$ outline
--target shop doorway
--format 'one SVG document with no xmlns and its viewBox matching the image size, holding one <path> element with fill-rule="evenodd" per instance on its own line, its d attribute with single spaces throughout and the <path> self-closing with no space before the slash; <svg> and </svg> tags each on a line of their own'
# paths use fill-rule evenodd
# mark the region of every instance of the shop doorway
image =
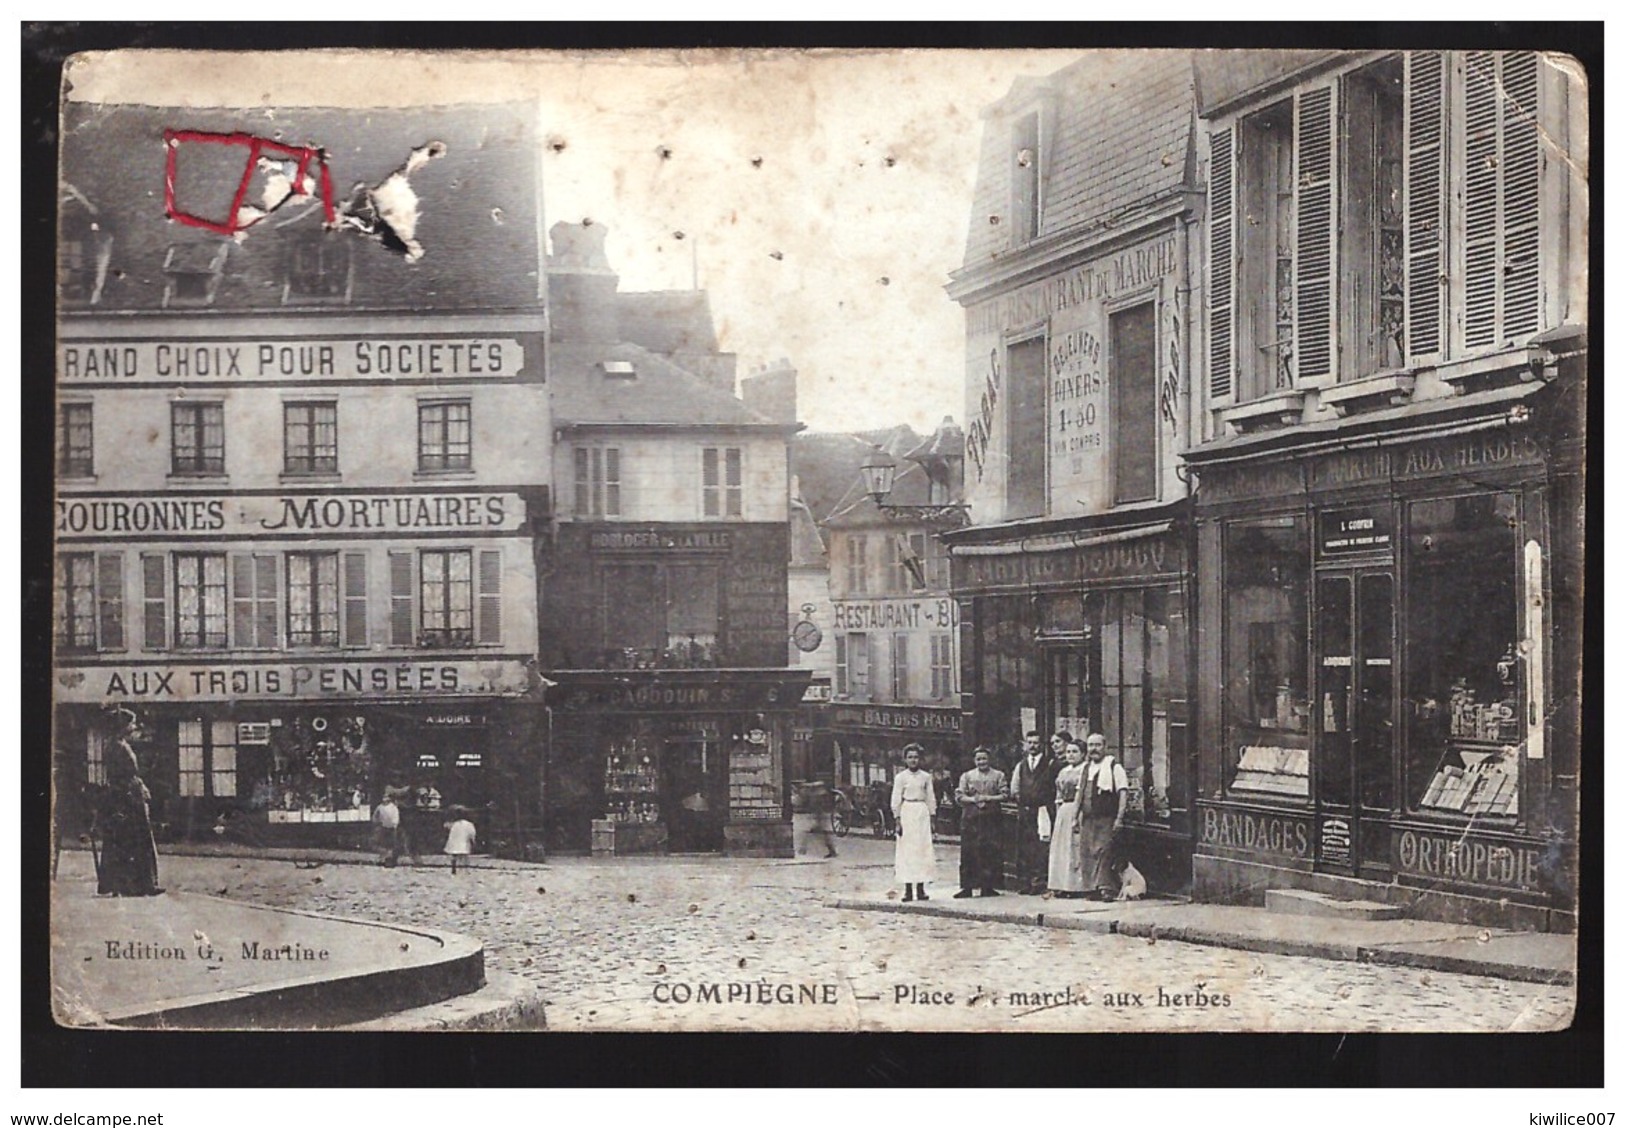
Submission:
<svg viewBox="0 0 1625 1128">
<path fill-rule="evenodd" d="M 720 742 L 700 735 L 683 734 L 667 737 L 662 757 L 663 793 L 667 797 L 669 850 L 675 853 L 721 852 L 724 842 L 724 828 L 728 799 L 725 783 L 726 765 L 723 761 Z"/>
<path fill-rule="evenodd" d="M 1318 828 L 1318 864 L 1324 869 L 1380 879 L 1387 875 L 1388 853 L 1385 830 L 1393 805 L 1395 749 L 1394 698 L 1394 582 L 1391 568 L 1359 568 L 1320 572 L 1316 584 L 1316 700 L 1315 787 Z"/>
</svg>

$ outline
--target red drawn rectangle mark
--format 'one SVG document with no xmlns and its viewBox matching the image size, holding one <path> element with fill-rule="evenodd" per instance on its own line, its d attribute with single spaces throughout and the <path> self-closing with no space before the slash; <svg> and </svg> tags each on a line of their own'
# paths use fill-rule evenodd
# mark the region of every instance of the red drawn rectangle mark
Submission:
<svg viewBox="0 0 1625 1128">
<path fill-rule="evenodd" d="M 331 179 L 322 150 L 316 147 L 287 145 L 277 141 L 241 132 L 220 133 L 192 130 L 164 130 L 166 156 L 164 185 L 166 217 L 178 222 L 231 237 L 256 221 L 241 222 L 241 209 L 254 176 L 257 161 L 262 154 L 269 153 L 299 160 L 293 180 L 293 194 L 306 196 L 304 181 L 313 160 L 319 167 L 319 191 L 326 223 L 332 226 L 336 221 L 336 210 L 333 201 Z M 185 143 L 213 144 L 245 147 L 247 151 L 242 175 L 237 184 L 227 218 L 222 222 L 186 211 L 176 202 L 177 155 L 180 145 Z"/>
</svg>

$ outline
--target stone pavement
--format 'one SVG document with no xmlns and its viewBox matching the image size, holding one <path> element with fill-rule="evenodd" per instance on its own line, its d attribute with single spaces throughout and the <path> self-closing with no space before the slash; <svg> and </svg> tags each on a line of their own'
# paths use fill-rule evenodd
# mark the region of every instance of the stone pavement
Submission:
<svg viewBox="0 0 1625 1128">
<path fill-rule="evenodd" d="M 450 997 L 477 992 L 485 985 L 483 948 L 473 939 L 427 928 L 406 928 L 291 909 L 262 907 L 215 895 L 170 889 L 154 897 L 122 898 L 98 897 L 88 856 L 78 851 L 64 858 L 51 889 L 53 1010 L 65 1025 L 156 1026 L 170 1028 L 309 1028 L 365 1020 L 390 1011 L 431 1007 Z"/>
<path fill-rule="evenodd" d="M 830 907 L 843 898 L 883 900 L 891 878 L 891 843 L 856 837 L 839 840 L 839 859 L 754 860 L 684 857 L 649 859 L 557 859 L 545 865 L 476 858 L 472 872 L 453 876 L 442 866 L 391 868 L 329 863 L 311 871 L 283 859 L 162 856 L 163 881 L 172 889 L 227 895 L 260 904 L 474 936 L 485 945 L 487 973 L 496 981 L 519 981 L 542 994 L 551 1030 L 944 1030 L 1077 1031 L 1234 1030 L 1275 1031 L 1494 1031 L 1559 1029 L 1573 1016 L 1572 988 L 1429 969 L 1164 942 L 1156 936 Z M 933 885 L 932 907 L 963 907 L 950 883 Z M 948 878 L 957 860 L 952 846 L 938 845 L 938 872 Z M 410 1028 L 440 1028 L 432 1021 L 401 1015 Z"/>
</svg>

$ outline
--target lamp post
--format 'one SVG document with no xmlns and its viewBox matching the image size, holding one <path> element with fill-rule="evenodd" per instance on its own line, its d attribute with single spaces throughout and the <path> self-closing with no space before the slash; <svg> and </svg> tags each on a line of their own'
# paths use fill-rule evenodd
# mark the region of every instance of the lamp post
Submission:
<svg viewBox="0 0 1625 1128">
<path fill-rule="evenodd" d="M 884 516 L 897 522 L 913 522 L 950 527 L 961 527 L 969 523 L 968 506 L 962 502 L 917 505 L 907 504 L 889 504 L 884 500 L 891 492 L 896 478 L 897 464 L 895 459 L 879 446 L 875 446 L 861 468 L 866 492 Z"/>
</svg>

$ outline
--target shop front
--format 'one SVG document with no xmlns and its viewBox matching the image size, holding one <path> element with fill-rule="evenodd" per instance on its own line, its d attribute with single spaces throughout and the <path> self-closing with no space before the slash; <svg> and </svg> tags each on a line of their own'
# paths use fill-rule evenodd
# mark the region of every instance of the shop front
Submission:
<svg viewBox="0 0 1625 1128">
<path fill-rule="evenodd" d="M 267 663 L 234 667 L 138 665 L 60 669 L 57 691 L 58 827 L 69 839 L 88 828 L 105 775 L 105 752 L 118 708 L 134 713 L 137 726 L 132 743 L 153 798 L 153 821 L 160 840 L 225 841 L 248 846 L 311 845 L 358 848 L 370 842 L 372 809 L 388 787 L 398 793 L 414 850 L 436 854 L 444 840 L 445 811 L 455 805 L 467 809 L 486 850 L 523 855 L 537 793 L 528 671 L 517 661 L 482 663 L 455 661 L 417 663 Z"/>
<path fill-rule="evenodd" d="M 1046 522 L 1013 539 L 1006 529 L 998 540 L 969 531 L 953 536 L 954 593 L 960 602 L 962 620 L 972 624 L 974 645 L 966 645 L 964 673 L 967 744 L 995 749 L 995 762 L 1007 772 L 1019 755 L 1023 734 L 1068 732 L 1080 743 L 1093 731 L 1106 737 L 1108 752 L 1124 766 L 1131 788 L 1125 852 L 1156 887 L 1178 890 L 1188 882 L 1191 826 L 1189 576 L 1184 504 L 1167 506 L 1133 523 Z"/>
<path fill-rule="evenodd" d="M 1577 635 L 1555 620 L 1577 605 L 1577 517 L 1561 458 L 1530 410 L 1533 389 L 1515 389 L 1483 407 L 1360 437 L 1206 459 L 1196 452 L 1200 595 L 1205 627 L 1199 660 L 1202 718 L 1195 891 L 1208 899 L 1257 901 L 1267 887 L 1288 886 L 1408 905 L 1419 916 L 1560 929 L 1572 923 L 1576 735 L 1552 686 L 1577 684 Z"/>
<path fill-rule="evenodd" d="M 830 706 L 830 731 L 834 740 L 838 780 L 850 791 L 866 791 L 882 808 L 890 804 L 891 784 L 903 764 L 903 748 L 914 743 L 923 749 L 920 766 L 932 774 L 938 801 L 937 828 L 939 832 L 957 832 L 958 810 L 952 799 L 959 775 L 971 766 L 971 757 L 964 741 L 962 717 L 958 708 L 887 704 L 873 705 L 838 703 Z"/>
<path fill-rule="evenodd" d="M 790 754 L 810 670 L 728 670 L 554 672 L 546 697 L 549 746 L 546 808 L 550 847 L 561 852 L 616 854 L 653 853 L 723 853 L 735 856 L 792 856 Z"/>
</svg>

